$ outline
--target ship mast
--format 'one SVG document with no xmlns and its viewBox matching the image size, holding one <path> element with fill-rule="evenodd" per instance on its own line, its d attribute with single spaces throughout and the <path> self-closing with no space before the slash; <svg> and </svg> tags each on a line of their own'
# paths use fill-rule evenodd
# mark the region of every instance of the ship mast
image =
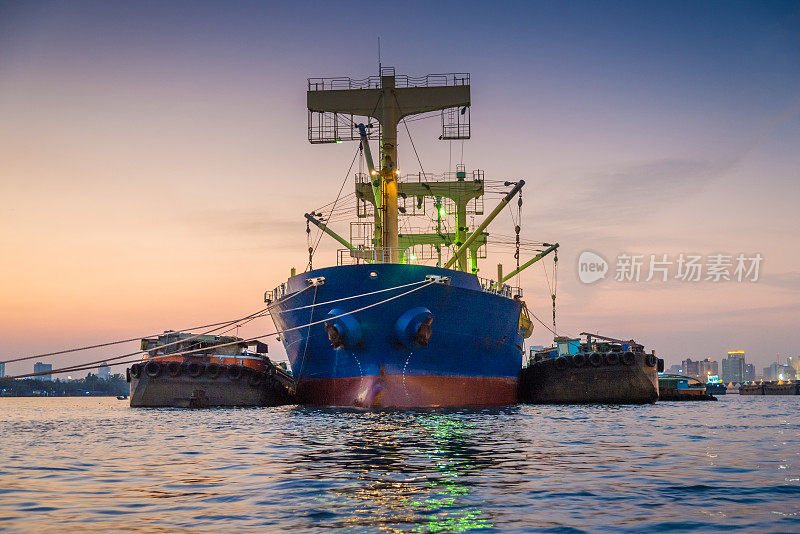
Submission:
<svg viewBox="0 0 800 534">
<path fill-rule="evenodd" d="M 469 76 L 431 75 L 417 79 L 404 76 L 400 87 L 393 67 L 382 67 L 378 79 L 354 80 L 347 78 L 310 79 L 307 95 L 307 105 L 309 112 L 309 141 L 314 142 L 339 142 L 343 139 L 338 134 L 339 125 L 337 114 L 350 115 L 351 124 L 355 126 L 351 116 L 364 116 L 376 119 L 380 125 L 381 136 L 380 169 L 376 169 L 377 175 L 369 178 L 378 181 L 377 188 L 380 199 L 375 199 L 376 209 L 382 210 L 382 217 L 376 217 L 375 226 L 376 247 L 386 251 L 378 260 L 397 264 L 400 260 L 400 250 L 398 220 L 398 178 L 397 127 L 402 118 L 427 112 L 469 106 L 470 102 Z M 320 122 L 316 129 L 312 123 L 315 112 L 324 120 L 324 114 L 333 114 L 332 122 Z"/>
</svg>

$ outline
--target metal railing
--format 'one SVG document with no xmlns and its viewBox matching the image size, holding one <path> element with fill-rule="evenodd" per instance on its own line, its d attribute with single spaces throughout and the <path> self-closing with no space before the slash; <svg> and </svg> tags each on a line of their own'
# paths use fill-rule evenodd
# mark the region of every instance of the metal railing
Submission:
<svg viewBox="0 0 800 534">
<path fill-rule="evenodd" d="M 408 264 L 422 264 L 419 260 L 423 260 L 427 258 L 415 258 L 415 260 L 411 260 L 407 257 L 402 256 L 404 251 L 398 248 L 370 248 L 360 247 L 354 250 L 348 249 L 339 249 L 337 252 L 337 266 L 349 265 L 367 263 L 392 263 L 392 251 L 396 251 L 396 258 L 402 260 L 401 263 Z M 477 277 L 481 289 L 485 292 L 496 294 L 511 299 L 518 297 L 523 298 L 523 288 L 516 286 L 512 286 L 508 284 L 499 284 L 493 280 L 481 277 Z"/>
<path fill-rule="evenodd" d="M 269 304 L 278 300 L 286 295 L 286 283 L 282 283 L 271 291 L 269 290 L 265 291 L 264 298 L 265 303 Z"/>
<path fill-rule="evenodd" d="M 392 258 L 401 259 L 404 251 L 399 248 L 391 248 L 387 247 L 373 248 L 359 247 L 355 249 L 339 249 L 337 252 L 337 266 L 367 263 L 393 263 Z M 401 263 L 415 263 L 406 259 Z"/>
<path fill-rule="evenodd" d="M 478 277 L 479 282 L 483 291 L 506 297 L 511 299 L 517 297 L 523 298 L 523 291 L 521 287 L 513 286 L 506 284 L 499 284 L 494 280 Z"/>
<path fill-rule="evenodd" d="M 406 87 L 431 87 L 465 85 L 470 85 L 470 73 L 446 73 L 444 74 L 429 74 L 424 76 L 416 77 L 405 75 L 395 75 L 395 87 L 401 88 Z M 381 88 L 381 76 L 371 76 L 366 78 L 358 79 L 347 77 L 315 78 L 308 78 L 308 91 L 314 91 L 354 89 L 368 89 Z"/>
<path fill-rule="evenodd" d="M 447 195 L 440 197 L 438 201 L 434 195 L 427 195 L 423 197 L 407 196 L 402 195 L 402 186 L 397 204 L 404 209 L 400 211 L 399 216 L 423 216 L 431 210 L 436 218 L 437 201 L 439 207 L 444 208 L 444 213 L 453 216 L 456 212 L 456 206 L 452 199 Z M 432 184 L 439 182 L 452 182 L 459 181 L 468 174 L 456 172 L 446 172 L 437 174 L 420 172 L 402 175 L 397 177 L 398 184 Z M 358 218 L 370 218 L 374 216 L 374 204 L 362 196 L 356 196 L 356 214 Z M 482 215 L 484 211 L 484 196 L 480 194 L 467 202 L 467 215 Z M 354 174 L 356 187 L 365 187 L 371 183 L 371 176 L 363 172 Z M 471 178 L 470 182 L 480 184 L 485 182 L 484 170 L 478 169 L 470 172 Z M 450 193 L 455 193 L 457 189 L 451 189 Z"/>
</svg>

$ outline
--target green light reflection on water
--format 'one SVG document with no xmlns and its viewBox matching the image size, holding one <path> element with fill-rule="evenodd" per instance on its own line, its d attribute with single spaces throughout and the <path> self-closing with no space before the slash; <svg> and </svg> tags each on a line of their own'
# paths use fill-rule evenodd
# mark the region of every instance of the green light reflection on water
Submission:
<svg viewBox="0 0 800 534">
<path fill-rule="evenodd" d="M 474 478 L 480 476 L 484 469 L 495 466 L 497 460 L 481 445 L 486 438 L 475 424 L 468 424 L 469 412 L 400 412 L 346 413 L 330 414 L 334 423 L 326 428 L 329 432 L 338 425 L 346 426 L 345 440 L 337 443 L 336 447 L 311 448 L 308 455 L 318 462 L 338 465 L 339 473 L 332 477 L 348 481 L 330 492 L 338 498 L 344 498 L 349 511 L 340 521 L 345 528 L 372 528 L 389 532 L 459 532 L 493 527 L 490 515 L 476 506 L 470 497 L 474 492 Z M 334 445 L 336 441 L 322 437 L 318 442 Z"/>
<path fill-rule="evenodd" d="M 475 428 L 463 423 L 457 414 L 433 413 L 428 417 L 422 418 L 420 422 L 425 431 L 430 432 L 436 446 L 425 450 L 419 450 L 415 452 L 425 455 L 434 462 L 441 476 L 448 477 L 444 480 L 433 480 L 428 482 L 432 496 L 421 500 L 409 500 L 408 505 L 418 511 L 434 517 L 414 528 L 413 532 L 460 532 L 492 527 L 484 512 L 475 507 L 463 509 L 459 507 L 461 501 L 457 498 L 470 495 L 470 488 L 456 479 L 474 468 L 467 455 L 469 441 Z"/>
</svg>

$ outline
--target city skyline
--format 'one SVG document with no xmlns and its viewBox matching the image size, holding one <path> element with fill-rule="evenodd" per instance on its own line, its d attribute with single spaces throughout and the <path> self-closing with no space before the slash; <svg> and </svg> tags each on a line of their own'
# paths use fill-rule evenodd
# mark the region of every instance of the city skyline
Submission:
<svg viewBox="0 0 800 534">
<path fill-rule="evenodd" d="M 796 356 L 788 356 L 784 364 L 779 360 L 772 362 L 766 367 L 758 368 L 752 363 L 747 363 L 747 358 L 745 352 L 740 350 L 732 350 L 727 352 L 727 357 L 718 361 L 707 357 L 701 360 L 693 360 L 690 356 L 679 363 L 671 365 L 665 364 L 666 372 L 672 374 L 680 374 L 698 379 L 702 381 L 732 383 L 752 382 L 758 380 L 769 381 L 786 380 L 790 381 L 798 379 L 800 375 L 800 359 Z"/>
<path fill-rule="evenodd" d="M 263 307 L 262 294 L 285 280 L 292 266 L 302 271 L 307 261 L 304 214 L 335 199 L 356 145 L 309 146 L 306 132 L 305 79 L 314 76 L 368 76 L 377 73 L 377 38 L 381 38 L 382 62 L 408 75 L 458 71 L 471 72 L 473 138 L 463 144 L 465 164 L 495 180 L 524 178 L 523 238 L 559 243 L 558 330 L 573 335 L 585 331 L 636 340 L 670 362 L 742 349 L 759 370 L 773 361 L 775 353 L 797 356 L 800 307 L 800 248 L 796 244 L 800 126 L 800 9 L 793 3 L 648 5 L 624 3 L 509 4 L 488 13 L 480 4 L 410 4 L 396 12 L 377 5 L 371 16 L 394 14 L 403 34 L 375 31 L 351 14 L 368 5 L 314 6 L 315 17 L 327 21 L 312 29 L 302 25 L 308 5 L 176 3 L 143 7 L 135 3 L 74 2 L 67 4 L 0 4 L 0 110 L 5 119 L 0 126 L 0 190 L 5 198 L 0 243 L 14 260 L 0 263 L 2 360 L 241 317 Z M 762 255 L 758 282 L 616 282 L 612 275 L 591 285 L 579 282 L 578 256 L 591 249 L 613 264 L 620 255 Z M 422 121 L 408 124 L 425 171 L 444 172 L 461 160 L 462 144 L 437 141 L 438 125 Z M 531 269 L 520 278 L 528 305 L 548 324 L 551 298 L 543 270 Z M 400 167 L 410 173 L 420 171 L 404 129 L 400 138 Z M 54 367 L 121 354 L 107 349 L 53 360 Z M 337 245 L 323 236 L 314 265 L 335 264 Z M 244 337 L 273 331 L 271 321 L 263 318 L 240 329 Z M 552 336 L 538 324 L 530 344 L 550 345 Z M 512 218 L 504 217 L 490 233 L 512 234 Z M 480 276 L 495 277 L 497 260 L 483 260 Z M 7 364 L 6 375 L 29 371 L 29 361 Z M 270 337 L 271 355 L 281 360 L 282 347 Z M 354 38 L 342 36 L 352 26 Z"/>
</svg>

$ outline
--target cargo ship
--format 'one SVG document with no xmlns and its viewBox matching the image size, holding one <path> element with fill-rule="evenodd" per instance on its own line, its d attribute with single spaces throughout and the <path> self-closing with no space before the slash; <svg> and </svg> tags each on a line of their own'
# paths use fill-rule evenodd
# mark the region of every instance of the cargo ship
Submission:
<svg viewBox="0 0 800 534">
<path fill-rule="evenodd" d="M 167 407 L 200 408 L 219 406 L 270 406 L 294 403 L 294 380 L 288 372 L 269 360 L 267 344 L 257 341 L 248 341 L 232 336 L 201 335 L 182 332 L 168 331 L 156 337 L 141 339 L 141 350 L 145 352 L 142 361 L 131 366 L 126 373 L 130 388 L 130 407 Z"/>
<path fill-rule="evenodd" d="M 519 402 L 537 404 L 644 404 L 656 402 L 659 398 L 659 385 L 658 372 L 663 371 L 664 361 L 656 357 L 655 352 L 646 353 L 643 346 L 632 340 L 626 341 L 595 334 L 581 333 L 587 337 L 585 343 L 579 338 L 556 337 L 554 346 L 536 351 L 520 375 Z"/>
<path fill-rule="evenodd" d="M 443 140 L 469 139 L 470 74 L 443 74 L 418 77 L 396 76 L 393 68 L 380 68 L 380 75 L 358 80 L 347 78 L 313 78 L 308 80 L 309 142 L 317 143 L 359 142 L 357 154 L 366 168 L 355 175 L 355 221 L 351 221 L 349 240 L 331 228 L 335 207 L 305 214 L 309 236 L 312 224 L 341 245 L 335 265 L 313 269 L 315 247 L 309 247 L 308 271 L 294 275 L 264 296 L 286 350 L 297 385 L 298 402 L 311 405 L 383 408 L 490 406 L 515 404 L 526 335 L 530 335 L 531 323 L 526 314 L 521 289 L 508 283 L 515 275 L 557 249 L 558 244 L 542 244 L 531 259 L 504 276 L 500 267 L 495 281 L 478 277 L 478 260 L 486 256 L 487 227 L 521 190 L 525 180 L 492 182 L 493 188 L 504 188 L 499 204 L 477 226 L 467 218 L 483 215 L 483 199 L 488 182 L 480 169 L 469 173 L 459 164 L 454 173 L 402 175 L 398 158 L 398 128 L 402 123 L 414 150 L 412 136 L 403 119 L 433 112 L 441 116 Z M 417 232 L 405 221 L 413 215 L 427 225 Z M 379 146 L 378 166 L 374 164 L 369 143 L 376 138 Z"/>
</svg>

